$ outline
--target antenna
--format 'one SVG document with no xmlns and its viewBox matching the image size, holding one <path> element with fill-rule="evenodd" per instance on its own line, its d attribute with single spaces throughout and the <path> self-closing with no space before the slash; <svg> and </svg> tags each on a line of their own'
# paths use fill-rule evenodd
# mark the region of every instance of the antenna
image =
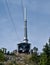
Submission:
<svg viewBox="0 0 50 65">
<path fill-rule="evenodd" d="M 25 7 L 24 9 L 24 42 L 28 43 L 27 34 L 27 12 Z"/>
<path fill-rule="evenodd" d="M 25 6 L 24 5 L 24 0 L 21 0 L 23 10 L 24 20 L 24 40 L 22 40 L 26 43 L 28 43 L 27 34 L 27 10 Z"/>
<path fill-rule="evenodd" d="M 24 21 L 28 20 L 27 19 L 27 11 L 25 7 L 24 9 Z"/>
</svg>

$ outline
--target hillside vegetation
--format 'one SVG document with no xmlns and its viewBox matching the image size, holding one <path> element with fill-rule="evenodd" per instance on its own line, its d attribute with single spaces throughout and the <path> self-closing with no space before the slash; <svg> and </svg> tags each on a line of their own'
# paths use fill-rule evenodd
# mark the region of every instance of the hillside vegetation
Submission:
<svg viewBox="0 0 50 65">
<path fill-rule="evenodd" d="M 11 53 L 11 55 L 8 51 L 8 53 L 4 53 L 0 48 L 0 65 L 50 65 L 50 40 L 49 38 L 49 43 L 46 43 L 43 48 L 42 51 L 43 52 L 39 54 L 38 52 L 38 48 L 34 47 L 31 51 L 31 54 L 17 53 Z"/>
</svg>

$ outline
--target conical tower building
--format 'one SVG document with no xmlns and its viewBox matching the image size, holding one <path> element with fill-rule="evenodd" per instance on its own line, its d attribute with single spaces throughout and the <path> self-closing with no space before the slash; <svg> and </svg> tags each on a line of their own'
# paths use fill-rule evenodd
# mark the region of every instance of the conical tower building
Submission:
<svg viewBox="0 0 50 65">
<path fill-rule="evenodd" d="M 27 32 L 27 15 L 26 8 L 24 8 L 24 38 L 23 42 L 22 42 L 18 44 L 18 52 L 21 53 L 30 53 L 30 43 L 28 43 Z"/>
</svg>

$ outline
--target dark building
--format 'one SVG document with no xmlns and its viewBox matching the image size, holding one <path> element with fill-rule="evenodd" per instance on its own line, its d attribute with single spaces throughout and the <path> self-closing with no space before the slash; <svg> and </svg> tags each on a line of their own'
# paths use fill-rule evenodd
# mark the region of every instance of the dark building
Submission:
<svg viewBox="0 0 50 65">
<path fill-rule="evenodd" d="M 23 42 L 19 43 L 18 46 L 18 52 L 21 53 L 30 53 L 30 43 L 28 43 L 27 32 L 27 22 L 26 11 L 26 7 L 24 10 L 24 38 Z"/>
</svg>

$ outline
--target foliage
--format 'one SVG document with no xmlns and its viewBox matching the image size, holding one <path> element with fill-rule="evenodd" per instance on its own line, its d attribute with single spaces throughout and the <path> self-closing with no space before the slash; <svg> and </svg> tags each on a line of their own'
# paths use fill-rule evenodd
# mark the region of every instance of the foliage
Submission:
<svg viewBox="0 0 50 65">
<path fill-rule="evenodd" d="M 44 53 L 42 53 L 40 57 L 40 63 L 38 64 L 43 65 L 47 65 L 47 55 Z"/>
<path fill-rule="evenodd" d="M 5 58 L 4 54 L 0 48 L 0 62 L 5 60 Z"/>
<path fill-rule="evenodd" d="M 47 42 L 43 49 L 43 53 L 41 54 L 40 61 L 40 65 L 50 65 L 50 47 L 48 43 Z"/>
<path fill-rule="evenodd" d="M 38 65 L 39 59 L 37 51 L 38 51 L 38 48 L 34 47 L 33 50 L 34 51 L 31 56 L 30 61 L 31 61 L 36 65 L 37 64 Z"/>
<path fill-rule="evenodd" d="M 29 54 L 30 55 L 25 54 L 21 55 L 23 54 L 20 55 L 20 54 L 16 56 L 14 53 L 10 53 L 8 50 L 7 54 L 8 56 L 12 56 L 15 60 L 10 60 L 10 62 L 6 62 L 7 64 L 6 65 L 27 65 L 25 64 L 32 65 L 50 65 L 50 39 L 49 41 L 49 45 L 47 42 L 43 48 L 43 52 L 39 55 L 38 54 L 38 48 L 35 47 L 31 50 L 33 51 L 31 55 Z M 4 54 L 0 48 L 0 62 L 7 60 L 6 61 L 9 59 L 5 58 Z M 15 58 L 17 57 L 20 57 L 22 60 L 17 61 Z M 3 63 L 0 63 L 0 65 L 5 65 Z M 14 56 L 16 57 L 13 57 Z"/>
<path fill-rule="evenodd" d="M 2 48 L 3 53 L 6 54 L 7 49 L 6 48 Z"/>
<path fill-rule="evenodd" d="M 2 63 L 0 63 L 0 65 L 5 65 Z"/>
<path fill-rule="evenodd" d="M 34 47 L 33 50 L 33 51 L 37 53 L 38 49 L 39 48 Z"/>
<path fill-rule="evenodd" d="M 47 42 L 43 49 L 43 52 L 46 53 L 46 54 L 48 58 L 50 54 L 49 47 L 49 46 Z"/>
<path fill-rule="evenodd" d="M 33 62 L 37 62 L 37 58 L 38 60 L 37 55 L 36 53 L 35 53 L 33 53 L 31 59 Z"/>
</svg>

